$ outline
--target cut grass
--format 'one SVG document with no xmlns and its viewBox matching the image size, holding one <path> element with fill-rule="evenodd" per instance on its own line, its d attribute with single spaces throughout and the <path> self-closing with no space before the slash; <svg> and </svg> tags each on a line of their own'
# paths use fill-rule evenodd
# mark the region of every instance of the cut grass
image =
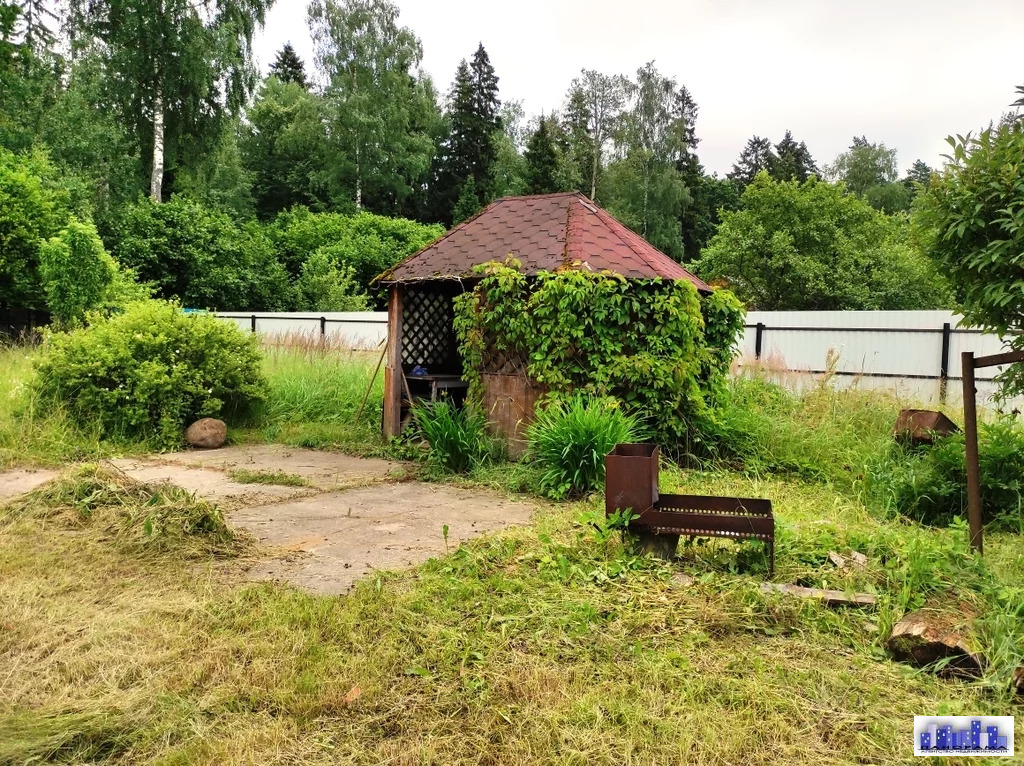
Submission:
<svg viewBox="0 0 1024 766">
<path fill-rule="evenodd" d="M 257 484 L 300 487 L 309 486 L 310 482 L 304 477 L 298 474 L 281 471 L 268 471 L 241 469 L 236 469 L 228 472 L 229 478 L 233 481 L 244 484 Z"/>
<path fill-rule="evenodd" d="M 892 763 L 908 760 L 914 712 L 984 715 L 1015 712 L 1005 691 L 946 681 L 888 660 L 879 646 L 883 613 L 841 610 L 758 592 L 759 578 L 729 573 L 720 556 L 729 546 L 696 546 L 688 552 L 688 569 L 699 577 L 691 588 L 672 584 L 670 567 L 625 555 L 614 535 L 595 538 L 579 511 L 600 512 L 597 501 L 542 511 L 534 528 L 513 529 L 472 542 L 409 573 L 376 576 L 344 598 L 317 597 L 274 585 L 230 585 L 230 565 L 214 560 L 200 565 L 171 551 L 148 557 L 129 547 L 112 546 L 95 524 L 69 530 L 37 514 L 21 514 L 0 530 L 1 602 L 4 606 L 0 651 L 8 671 L 0 674 L 0 763 L 37 760 L 118 763 L 355 763 L 359 764 Z M 902 524 L 878 522 L 850 496 L 798 482 L 667 471 L 665 488 L 771 497 L 787 538 L 779 578 L 821 577 L 829 570 L 806 555 L 829 535 L 852 535 L 840 542 L 901 533 Z M 1011 536 L 992 535 L 989 555 L 998 561 L 1014 557 Z M 937 547 L 954 531 L 924 530 Z M 82 492 L 63 490 L 51 499 L 79 497 Z"/>
</svg>

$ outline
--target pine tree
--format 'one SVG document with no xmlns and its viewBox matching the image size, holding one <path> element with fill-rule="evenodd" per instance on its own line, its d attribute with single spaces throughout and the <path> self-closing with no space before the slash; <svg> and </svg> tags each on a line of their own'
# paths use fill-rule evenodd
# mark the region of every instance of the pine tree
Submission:
<svg viewBox="0 0 1024 766">
<path fill-rule="evenodd" d="M 802 183 L 807 180 L 810 175 L 816 175 L 820 173 L 804 142 L 797 143 L 793 137 L 791 131 L 787 130 L 784 137 L 775 147 L 774 156 L 769 156 L 768 172 L 776 181 L 789 181 L 794 180 Z"/>
<path fill-rule="evenodd" d="M 743 187 L 750 184 L 758 172 L 769 170 L 774 159 L 772 145 L 769 139 L 755 136 L 749 139 L 736 163 L 727 177 Z"/>
<path fill-rule="evenodd" d="M 289 41 L 279 52 L 274 62 L 270 67 L 269 74 L 276 77 L 285 83 L 296 83 L 304 88 L 308 86 L 303 62 Z"/>
<path fill-rule="evenodd" d="M 481 206 L 474 178 L 471 174 L 466 179 L 461 188 L 459 197 L 454 208 L 453 215 L 453 225 L 460 223 L 476 215 L 480 211 Z"/>
<path fill-rule="evenodd" d="M 594 146 L 589 132 L 590 114 L 586 99 L 586 95 L 580 87 L 574 86 L 570 91 L 565 110 L 562 116 L 562 132 L 565 137 L 566 161 L 572 164 L 580 180 L 580 184 L 587 187 L 586 191 L 590 191 L 593 170 Z"/>
<path fill-rule="evenodd" d="M 527 194 L 547 194 L 559 191 L 559 184 L 557 179 L 558 167 L 558 154 L 547 119 L 542 116 L 538 128 L 530 138 L 525 156 L 527 165 Z"/>
</svg>

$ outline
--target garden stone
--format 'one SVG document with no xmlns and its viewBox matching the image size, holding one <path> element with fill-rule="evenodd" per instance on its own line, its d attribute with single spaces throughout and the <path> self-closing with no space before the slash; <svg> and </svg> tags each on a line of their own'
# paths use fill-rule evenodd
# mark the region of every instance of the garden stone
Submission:
<svg viewBox="0 0 1024 766">
<path fill-rule="evenodd" d="M 185 435 L 185 441 L 191 447 L 203 449 L 214 449 L 222 447 L 226 443 L 227 433 L 227 426 L 223 421 L 212 418 L 204 418 L 188 426 Z"/>
<path fill-rule="evenodd" d="M 886 645 L 896 659 L 920 666 L 927 665 L 949 657 L 949 663 L 940 671 L 941 675 L 979 677 L 983 671 L 984 659 L 972 646 L 968 624 L 975 614 L 967 610 L 959 610 L 953 614 L 927 609 L 920 609 L 908 613 L 895 625 Z"/>
</svg>

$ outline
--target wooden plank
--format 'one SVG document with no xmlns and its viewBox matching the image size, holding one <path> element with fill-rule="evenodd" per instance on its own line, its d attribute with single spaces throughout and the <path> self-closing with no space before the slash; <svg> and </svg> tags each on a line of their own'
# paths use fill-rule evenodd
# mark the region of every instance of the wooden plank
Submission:
<svg viewBox="0 0 1024 766">
<path fill-rule="evenodd" d="M 768 583 L 762 583 L 760 587 L 762 592 L 778 592 L 802 598 L 811 598 L 821 600 L 828 606 L 872 606 L 876 604 L 876 596 L 866 593 L 847 593 L 843 591 L 811 588 L 786 584 Z"/>
<path fill-rule="evenodd" d="M 977 357 L 974 360 L 974 369 L 1001 365 L 1024 362 L 1024 351 L 1012 351 L 993 355 Z"/>
<path fill-rule="evenodd" d="M 393 284 L 389 289 L 388 310 L 387 366 L 385 372 L 385 382 L 383 424 L 384 437 L 397 437 L 401 432 L 401 405 L 404 375 L 402 368 L 402 318 L 403 300 L 402 287 Z"/>
</svg>

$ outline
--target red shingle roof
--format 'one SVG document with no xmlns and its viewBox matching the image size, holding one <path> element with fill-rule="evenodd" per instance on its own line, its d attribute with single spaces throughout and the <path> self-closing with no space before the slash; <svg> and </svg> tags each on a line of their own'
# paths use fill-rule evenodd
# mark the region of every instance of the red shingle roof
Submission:
<svg viewBox="0 0 1024 766">
<path fill-rule="evenodd" d="M 636 279 L 687 279 L 702 291 L 711 291 L 706 284 L 578 192 L 546 195 L 503 198 L 492 203 L 481 212 L 379 277 L 379 282 L 390 283 L 473 277 L 473 267 L 492 261 L 504 261 L 510 254 L 521 261 L 525 274 L 576 266 L 600 271 L 606 270 Z"/>
</svg>

